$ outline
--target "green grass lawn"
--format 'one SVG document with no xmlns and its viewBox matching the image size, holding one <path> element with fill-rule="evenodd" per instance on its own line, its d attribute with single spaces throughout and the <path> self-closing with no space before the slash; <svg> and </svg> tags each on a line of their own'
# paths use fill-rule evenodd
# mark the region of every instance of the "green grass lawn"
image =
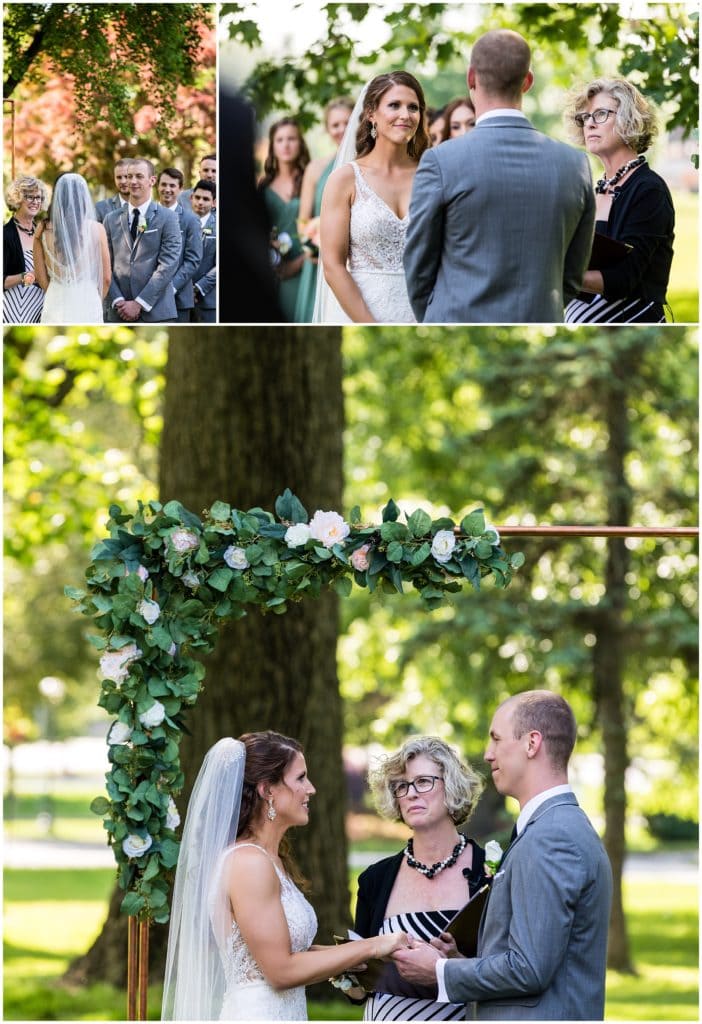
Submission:
<svg viewBox="0 0 702 1024">
<path fill-rule="evenodd" d="M 699 318 L 699 261 L 698 222 L 699 198 L 698 194 L 677 190 L 672 193 L 676 216 L 674 255 L 668 291 L 668 300 L 676 323 L 698 322 Z"/>
<path fill-rule="evenodd" d="M 5 898 L 4 937 L 5 941 L 4 1014 L 5 1020 L 123 1020 L 126 1011 L 124 994 L 104 985 L 69 990 L 59 982 L 70 960 L 86 950 L 101 928 L 114 875 L 112 870 L 8 870 L 4 872 Z M 653 884 L 643 881 L 625 884 L 625 898 L 634 958 L 640 974 L 634 978 L 610 973 L 607 979 L 607 1020 L 698 1020 L 698 902 L 696 886 Z M 327 1004 L 310 1004 L 310 1018 L 317 1020 L 360 1019 L 361 1013 L 342 1000 Z M 160 1018 L 160 989 L 153 987 L 149 994 L 149 1019 Z"/>
</svg>

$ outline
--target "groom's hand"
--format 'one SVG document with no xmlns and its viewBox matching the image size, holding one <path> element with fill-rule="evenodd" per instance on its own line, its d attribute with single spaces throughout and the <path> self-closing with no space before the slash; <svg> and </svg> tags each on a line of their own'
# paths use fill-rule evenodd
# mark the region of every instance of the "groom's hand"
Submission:
<svg viewBox="0 0 702 1024">
<path fill-rule="evenodd" d="M 397 950 L 392 957 L 401 975 L 409 981 L 425 985 L 436 983 L 436 961 L 441 958 L 440 953 L 429 944 L 410 937 L 410 948 Z"/>
<path fill-rule="evenodd" d="M 124 320 L 130 322 L 136 321 L 140 316 L 142 312 L 142 306 L 134 300 L 126 300 L 117 305 L 118 315 Z"/>
</svg>

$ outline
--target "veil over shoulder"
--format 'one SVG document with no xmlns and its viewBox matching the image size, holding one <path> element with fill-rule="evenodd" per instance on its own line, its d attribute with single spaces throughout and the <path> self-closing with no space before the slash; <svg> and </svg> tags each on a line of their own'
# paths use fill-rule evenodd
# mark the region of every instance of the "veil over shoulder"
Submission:
<svg viewBox="0 0 702 1024">
<path fill-rule="evenodd" d="M 239 817 L 244 775 L 246 749 L 242 741 L 224 737 L 208 751 L 195 783 L 188 806 L 174 886 L 162 1008 L 162 1020 L 215 1020 L 219 1018 L 226 986 L 224 964 L 225 946 L 231 925 L 222 867 L 229 847 L 235 842 Z"/>
</svg>

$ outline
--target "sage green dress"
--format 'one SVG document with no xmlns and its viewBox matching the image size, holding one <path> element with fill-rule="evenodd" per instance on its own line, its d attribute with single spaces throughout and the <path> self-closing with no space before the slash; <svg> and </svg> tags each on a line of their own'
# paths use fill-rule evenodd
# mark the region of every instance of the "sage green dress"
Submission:
<svg viewBox="0 0 702 1024">
<path fill-rule="evenodd" d="M 270 221 L 276 235 L 286 232 L 292 240 L 292 248 L 283 258 L 289 260 L 299 256 L 302 252 L 302 247 L 297 231 L 297 220 L 299 212 L 299 196 L 287 201 L 283 200 L 272 188 L 266 187 L 263 191 L 265 201 Z M 298 272 L 294 277 L 279 281 L 279 300 L 286 322 L 295 322 L 295 313 L 297 297 L 302 273 Z"/>
<path fill-rule="evenodd" d="M 312 322 L 315 300 L 318 265 L 307 259 L 302 268 L 294 320 L 298 323 L 308 323 Z M 316 186 L 315 191 L 312 217 L 319 217 L 321 210 L 321 204 L 323 191 L 334 164 L 333 156 L 322 172 Z"/>
</svg>

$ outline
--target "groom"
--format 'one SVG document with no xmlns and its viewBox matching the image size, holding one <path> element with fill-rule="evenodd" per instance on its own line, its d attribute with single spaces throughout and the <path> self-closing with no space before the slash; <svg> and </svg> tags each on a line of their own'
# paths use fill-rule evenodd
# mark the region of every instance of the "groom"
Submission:
<svg viewBox="0 0 702 1024">
<path fill-rule="evenodd" d="M 413 185 L 404 259 L 410 303 L 419 322 L 562 322 L 565 303 L 578 292 L 590 255 L 594 227 L 595 201 L 587 156 L 536 131 L 521 110 L 522 96 L 533 85 L 529 46 L 519 34 L 508 30 L 493 30 L 480 37 L 473 47 L 467 79 L 477 116 L 475 130 L 424 152 Z"/>
<path fill-rule="evenodd" d="M 612 884 L 610 865 L 603 846 L 567 782 L 567 764 L 576 740 L 576 723 L 571 708 L 562 697 L 544 689 L 519 693 L 501 704 L 493 717 L 486 757 L 497 792 L 517 798 L 521 807 L 515 836 L 499 864 L 480 926 L 477 958 L 441 958 L 432 944 L 422 943 L 393 954 L 401 974 L 411 981 L 426 984 L 439 981 L 439 1001 L 477 1004 L 477 1020 L 603 1020 L 604 1010 L 606 955 Z"/>
<path fill-rule="evenodd" d="M 171 283 L 179 266 L 182 246 L 178 216 L 152 200 L 152 189 L 156 179 L 153 166 L 149 160 L 137 158 L 130 163 L 130 201 L 119 211 L 113 211 L 106 216 L 104 225 L 107 236 L 112 268 L 112 278 L 106 301 L 106 321 L 111 322 L 140 322 L 149 323 L 177 321 L 175 294 Z"/>
</svg>

